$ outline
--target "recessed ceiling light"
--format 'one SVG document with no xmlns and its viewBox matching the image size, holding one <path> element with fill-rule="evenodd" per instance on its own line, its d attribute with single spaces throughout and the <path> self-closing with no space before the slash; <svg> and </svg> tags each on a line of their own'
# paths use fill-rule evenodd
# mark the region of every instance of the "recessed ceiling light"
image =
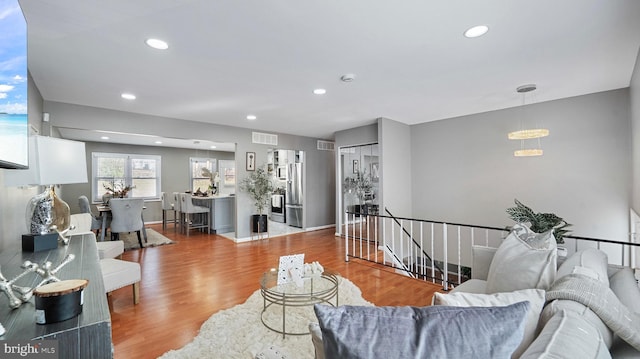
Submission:
<svg viewBox="0 0 640 359">
<path fill-rule="evenodd" d="M 136 98 L 137 97 L 133 94 L 129 93 L 122 93 L 121 96 L 124 99 L 131 100 L 135 100 Z"/>
<path fill-rule="evenodd" d="M 107 140 L 110 138 L 107 136 L 101 136 L 100 138 L 103 140 Z"/>
<path fill-rule="evenodd" d="M 145 41 L 147 45 L 155 49 L 164 50 L 168 49 L 169 45 L 168 47 L 168 43 L 162 40 L 153 38 L 150 38 Z"/>
<path fill-rule="evenodd" d="M 326 93 L 326 89 L 320 88 L 316 89 L 315 90 L 314 88 L 313 93 L 317 95 L 322 95 Z"/>
<path fill-rule="evenodd" d="M 162 144 L 162 141 L 155 141 L 155 144 Z"/>
<path fill-rule="evenodd" d="M 214 149 L 218 147 L 214 145 L 213 145 L 209 147 L 212 149 Z"/>
<path fill-rule="evenodd" d="M 253 115 L 247 115 L 246 118 L 248 120 L 256 120 L 257 118 L 257 116 Z"/>
<path fill-rule="evenodd" d="M 489 27 L 485 25 L 479 25 L 471 28 L 470 28 L 464 32 L 464 36 L 468 38 L 473 38 L 481 36 L 487 33 L 489 29 Z"/>
</svg>

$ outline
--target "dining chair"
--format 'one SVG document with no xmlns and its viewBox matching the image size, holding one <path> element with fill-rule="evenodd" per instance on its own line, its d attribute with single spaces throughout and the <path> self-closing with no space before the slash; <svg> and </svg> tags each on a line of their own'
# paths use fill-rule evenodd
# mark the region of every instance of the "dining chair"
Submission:
<svg viewBox="0 0 640 359">
<path fill-rule="evenodd" d="M 90 230 L 93 231 L 98 231 L 95 233 L 99 233 L 102 223 L 102 219 L 100 216 L 96 216 L 91 210 L 90 203 L 87 197 L 83 195 L 78 197 L 78 202 L 81 213 L 86 213 L 91 215 L 91 219 Z"/>
<path fill-rule="evenodd" d="M 180 194 L 181 206 L 181 210 L 185 218 L 184 222 L 183 222 L 187 236 L 189 235 L 190 229 L 207 229 L 207 233 L 210 234 L 209 217 L 210 209 L 206 207 L 194 205 L 193 203 L 191 194 L 183 193 Z"/>
<path fill-rule="evenodd" d="M 142 218 L 142 213 L 144 205 L 143 199 L 137 198 L 114 198 L 109 201 L 109 203 L 112 215 L 111 230 L 112 240 L 119 240 L 119 233 L 132 232 L 136 232 L 141 249 L 144 247 L 142 242 L 141 235 L 144 225 Z"/>
<path fill-rule="evenodd" d="M 180 192 L 173 192 L 174 203 L 174 207 L 176 222 L 176 226 L 174 226 L 174 231 L 177 227 L 182 233 L 183 223 L 184 223 L 182 215 L 181 206 Z"/>
<path fill-rule="evenodd" d="M 168 195 L 167 197 L 165 192 L 161 192 L 162 217 L 162 224 L 163 230 L 166 229 L 168 219 L 167 216 L 167 212 L 169 211 L 173 211 L 174 213 L 173 224 L 174 222 L 174 228 L 175 228 L 177 220 L 177 214 L 175 210 L 175 204 L 169 201 L 169 197 Z"/>
</svg>

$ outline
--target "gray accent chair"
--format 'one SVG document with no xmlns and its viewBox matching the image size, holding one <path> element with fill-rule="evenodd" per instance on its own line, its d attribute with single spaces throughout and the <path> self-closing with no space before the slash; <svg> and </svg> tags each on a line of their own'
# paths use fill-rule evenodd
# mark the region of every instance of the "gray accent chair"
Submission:
<svg viewBox="0 0 640 359">
<path fill-rule="evenodd" d="M 144 205 L 143 199 L 121 198 L 114 198 L 109 201 L 112 214 L 111 231 L 111 236 L 112 240 L 119 240 L 119 233 L 136 232 L 140 246 L 140 248 L 144 248 L 141 237 L 141 232 L 143 229 L 144 224 L 142 218 L 142 213 Z"/>
<path fill-rule="evenodd" d="M 181 210 L 185 218 L 183 224 L 187 236 L 189 235 L 190 229 L 207 229 L 207 233 L 210 234 L 209 217 L 210 209 L 206 207 L 194 205 L 193 203 L 191 194 L 181 193 L 180 195 L 181 205 Z"/>
<path fill-rule="evenodd" d="M 162 217 L 162 222 L 163 230 L 166 229 L 167 223 L 169 220 L 169 218 L 167 218 L 167 212 L 169 211 L 173 211 L 174 213 L 173 219 L 174 227 L 175 229 L 177 222 L 177 212 L 175 211 L 175 207 L 174 203 L 170 202 L 169 197 L 170 196 L 167 196 L 165 192 L 161 192 Z"/>
<path fill-rule="evenodd" d="M 91 215 L 91 223 L 90 230 L 93 231 L 97 229 L 98 233 L 101 228 L 102 223 L 102 219 L 100 216 L 96 216 L 91 210 L 90 203 L 87 197 L 83 195 L 78 197 L 78 202 L 81 213 L 87 213 Z"/>
<path fill-rule="evenodd" d="M 182 227 L 184 223 L 183 215 L 182 211 L 180 195 L 180 192 L 173 192 L 174 203 L 174 207 L 176 222 L 176 226 L 174 226 L 174 231 L 177 227 L 182 233 Z"/>
</svg>

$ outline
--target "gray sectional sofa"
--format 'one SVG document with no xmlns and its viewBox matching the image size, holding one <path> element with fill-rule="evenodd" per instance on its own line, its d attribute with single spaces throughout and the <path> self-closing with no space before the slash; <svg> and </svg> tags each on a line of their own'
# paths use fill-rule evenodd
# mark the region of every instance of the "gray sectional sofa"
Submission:
<svg viewBox="0 0 640 359">
<path fill-rule="evenodd" d="M 437 358 L 461 357 L 494 358 L 562 358 L 571 359 L 640 358 L 640 290 L 632 269 L 609 265 L 606 253 L 590 248 L 578 251 L 567 258 L 558 258 L 556 241 L 551 233 L 535 234 L 523 225 L 517 225 L 498 248 L 473 246 L 472 278 L 446 294 L 436 293 L 432 307 L 410 308 L 315 307 L 319 323 L 311 323 L 310 328 L 317 358 L 400 358 L 404 357 Z M 497 310 L 493 312 L 477 312 L 478 308 Z"/>
</svg>

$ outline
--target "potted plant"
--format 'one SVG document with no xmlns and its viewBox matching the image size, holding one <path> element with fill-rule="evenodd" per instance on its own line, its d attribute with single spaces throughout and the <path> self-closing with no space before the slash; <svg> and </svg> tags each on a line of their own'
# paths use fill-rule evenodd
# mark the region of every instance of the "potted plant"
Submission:
<svg viewBox="0 0 640 359">
<path fill-rule="evenodd" d="M 212 172 L 208 169 L 206 168 L 202 168 L 202 172 L 201 173 L 203 177 L 209 178 L 210 184 L 208 187 L 209 192 L 212 196 L 218 193 L 220 179 L 219 174 L 218 172 Z"/>
<path fill-rule="evenodd" d="M 552 213 L 535 213 L 532 209 L 515 199 L 516 206 L 507 209 L 506 211 L 509 215 L 510 218 L 518 223 L 529 223 L 531 231 L 538 233 L 543 233 L 552 229 L 557 243 L 560 244 L 564 243 L 564 237 L 571 231 L 566 228 L 572 226 L 563 219 Z"/>
<path fill-rule="evenodd" d="M 262 213 L 268 205 L 275 188 L 271 178 L 264 168 L 258 168 L 247 177 L 240 182 L 240 190 L 247 192 L 253 201 L 258 214 L 252 215 L 252 231 L 255 233 L 267 232 L 267 215 Z"/>
<path fill-rule="evenodd" d="M 105 183 L 103 186 L 106 192 L 102 197 L 104 204 L 108 204 L 109 200 L 112 198 L 126 198 L 128 194 L 135 186 L 125 185 L 123 181 L 118 182 L 112 181 L 110 185 Z"/>
</svg>

